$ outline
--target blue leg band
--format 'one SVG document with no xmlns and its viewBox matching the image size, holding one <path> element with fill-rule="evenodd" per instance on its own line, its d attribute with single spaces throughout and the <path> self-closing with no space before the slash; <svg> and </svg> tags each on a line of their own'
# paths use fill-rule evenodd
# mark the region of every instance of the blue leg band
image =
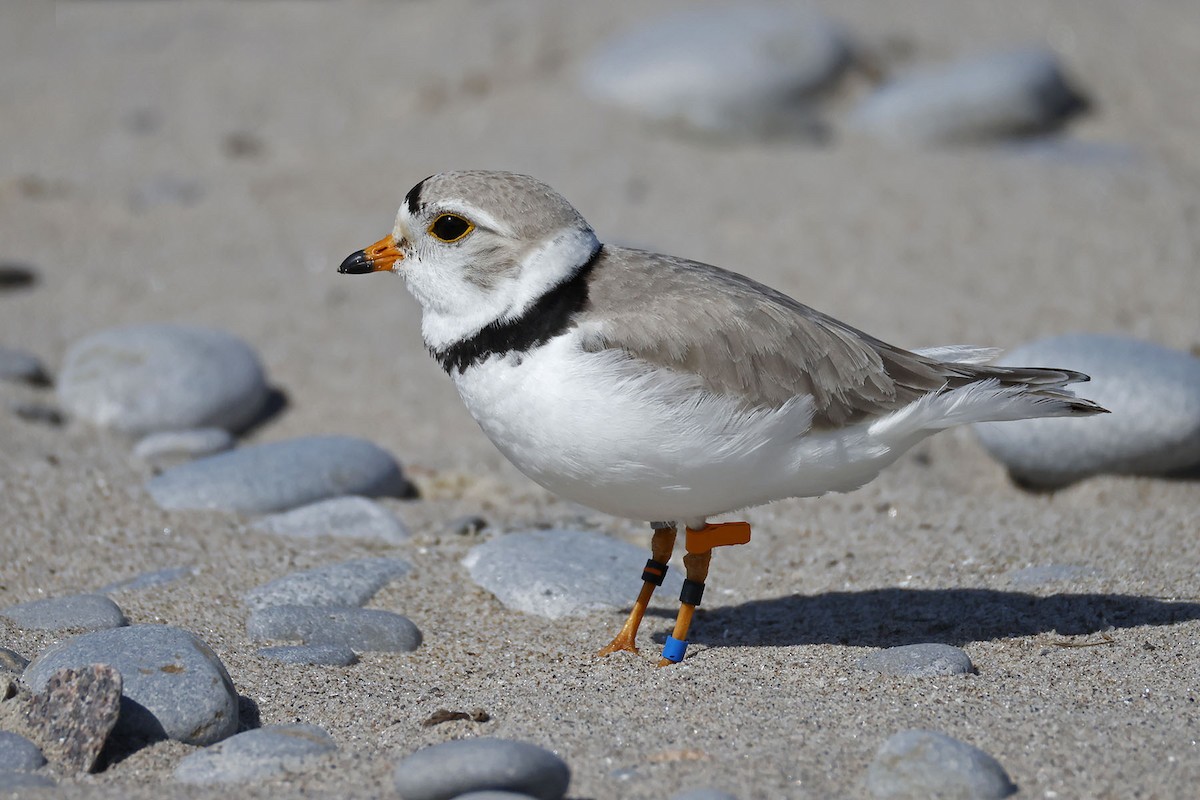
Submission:
<svg viewBox="0 0 1200 800">
<path fill-rule="evenodd" d="M 662 657 L 674 663 L 678 663 L 683 660 L 688 643 L 686 640 L 681 641 L 669 635 L 666 639 L 662 653 Z"/>
</svg>

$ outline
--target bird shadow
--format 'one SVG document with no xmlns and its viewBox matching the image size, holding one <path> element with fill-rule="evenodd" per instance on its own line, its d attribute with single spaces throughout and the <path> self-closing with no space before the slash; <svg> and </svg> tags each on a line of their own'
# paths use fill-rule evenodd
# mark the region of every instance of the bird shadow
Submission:
<svg viewBox="0 0 1200 800">
<path fill-rule="evenodd" d="M 689 639 L 710 646 L 782 646 L 812 644 L 882 647 L 931 642 L 961 645 L 971 642 L 1026 636 L 1054 632 L 1062 636 L 1089 635 L 1116 628 L 1170 625 L 1200 619 L 1200 603 L 1118 594 L 1061 594 L 1038 596 L 1020 592 L 965 588 L 933 590 L 888 588 L 849 592 L 829 592 L 816 595 L 794 595 L 710 609 L 696 616 Z"/>
</svg>

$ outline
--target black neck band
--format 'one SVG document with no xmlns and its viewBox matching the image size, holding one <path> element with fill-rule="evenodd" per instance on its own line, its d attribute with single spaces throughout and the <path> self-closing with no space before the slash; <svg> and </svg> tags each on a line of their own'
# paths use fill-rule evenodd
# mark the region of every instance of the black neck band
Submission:
<svg viewBox="0 0 1200 800">
<path fill-rule="evenodd" d="M 475 334 L 441 350 L 431 349 L 431 353 L 448 374 L 456 370 L 461 373 L 466 369 L 494 355 L 506 355 L 513 352 L 524 352 L 544 344 L 570 326 L 575 315 L 585 307 L 588 299 L 588 276 L 601 255 L 603 246 L 599 246 L 589 258 L 570 278 L 550 289 L 519 316 L 510 320 L 493 322 Z"/>
</svg>

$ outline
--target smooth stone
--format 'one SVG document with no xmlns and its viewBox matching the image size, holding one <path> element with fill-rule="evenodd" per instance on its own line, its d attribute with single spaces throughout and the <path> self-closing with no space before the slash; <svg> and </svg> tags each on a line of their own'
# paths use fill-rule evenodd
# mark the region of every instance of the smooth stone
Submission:
<svg viewBox="0 0 1200 800">
<path fill-rule="evenodd" d="M 888 83 L 864 100 L 851 114 L 849 127 L 893 143 L 919 145 L 976 142 L 984 140 L 1034 134 L 1054 130 L 1087 107 L 1087 99 L 1066 79 L 1056 54 L 1039 46 L 1026 47 L 917 70 Z"/>
<path fill-rule="evenodd" d="M 560 800 L 566 793 L 570 779 L 570 771 L 566 763 L 549 751 L 529 743 L 486 737 L 452 741 L 428 747 L 414 753 L 398 763 L 392 775 L 395 787 L 402 800 L 449 800 L 467 792 L 483 790 L 497 790 L 521 793 L 543 800 Z"/>
<path fill-rule="evenodd" d="M 810 137 L 819 129 L 814 115 L 814 99 L 838 79 L 849 62 L 850 49 L 842 30 L 814 9 L 806 6 L 783 7 L 769 4 L 733 4 L 725 6 L 686 10 L 645 25 L 609 43 L 586 63 L 580 79 L 586 92 L 597 100 L 624 108 L 644 118 L 690 132 L 756 136 L 801 135 Z"/>
<path fill-rule="evenodd" d="M 12 606 L 0 612 L 0 616 L 7 618 L 20 628 L 38 630 L 63 630 L 67 629 L 100 630 L 122 627 L 128 623 L 120 608 L 109 598 L 100 594 L 82 594 L 34 601 Z"/>
<path fill-rule="evenodd" d="M 133 448 L 133 455 L 145 462 L 155 465 L 162 465 L 181 462 L 226 451 L 232 448 L 235 442 L 233 435 L 223 428 L 208 427 L 187 430 L 171 431 L 163 431 L 149 434 L 138 441 Z"/>
<path fill-rule="evenodd" d="M 196 574 L 196 569 L 192 567 L 171 567 L 139 574 L 130 578 L 109 584 L 96 591 L 105 594 L 126 591 L 135 591 L 163 585 Z"/>
<path fill-rule="evenodd" d="M 869 654 L 858 660 L 858 667 L 863 670 L 895 676 L 922 677 L 969 674 L 975 669 L 967 653 L 959 648 L 939 643 L 922 643 L 886 648 Z"/>
<path fill-rule="evenodd" d="M 337 644 L 316 644 L 312 645 L 292 645 L 261 648 L 257 651 L 259 655 L 281 663 L 303 665 L 348 666 L 357 662 L 357 656 L 351 648 Z"/>
<path fill-rule="evenodd" d="M 5 647 L 0 647 L 0 672 L 5 672 L 18 675 L 22 673 L 29 664 L 29 660 L 17 652 Z"/>
<path fill-rule="evenodd" d="M 43 691 L 52 673 L 64 667 L 82 667 L 95 663 L 109 664 L 121 674 L 123 682 L 119 719 L 113 733 L 115 737 L 153 740 L 167 738 L 190 744 L 207 745 L 236 733 L 238 722 L 238 697 L 231 680 L 221 661 L 203 641 L 187 631 L 167 625 L 135 625 L 127 627 L 75 636 L 49 648 L 38 656 L 25 671 L 23 680 L 35 692 Z"/>
<path fill-rule="evenodd" d="M 1040 340 L 1012 350 L 997 363 L 1063 367 L 1091 375 L 1091 382 L 1073 385 L 1070 389 L 1110 410 L 1110 414 L 1071 419 L 1056 418 L 977 424 L 973 429 L 988 452 L 1007 467 L 1014 480 L 1034 488 L 1055 489 L 1095 474 L 1163 475 L 1200 466 L 1200 359 L 1176 350 L 1122 336 L 1089 334 L 1074 334 Z"/>
<path fill-rule="evenodd" d="M 923 798 L 962 798 L 966 800 L 989 800 L 1007 797 L 1017 790 L 1002 766 L 990 755 L 974 747 L 939 733 L 921 730 L 906 730 L 893 735 L 880 747 L 868 769 L 866 783 L 871 796 L 880 800 L 903 800 Z"/>
<path fill-rule="evenodd" d="M 738 800 L 736 796 L 730 793 L 720 790 L 706 787 L 682 791 L 674 795 L 669 800 Z"/>
<path fill-rule="evenodd" d="M 335 606 L 339 607 L 362 606 L 374 596 L 381 588 L 411 572 L 411 565 L 402 559 L 386 558 L 363 558 L 290 574 L 249 591 L 242 597 L 248 608 L 257 610 L 273 606 Z"/>
<path fill-rule="evenodd" d="M 499 790 L 482 790 L 468 792 L 454 797 L 453 800 L 537 800 L 530 795 L 522 793 Z"/>
<path fill-rule="evenodd" d="M 0 772 L 13 771 L 33 771 L 45 765 L 47 761 L 40 749 L 35 743 L 26 738 L 15 733 L 0 730 Z"/>
<path fill-rule="evenodd" d="M 1098 570 L 1089 567 L 1074 565 L 1051 564 L 1052 565 L 1033 566 L 1009 571 L 1004 575 L 1009 585 L 1020 587 L 1035 587 L 1057 582 L 1075 580 L 1080 578 L 1093 577 L 1101 574 Z"/>
<path fill-rule="evenodd" d="M 19 790 L 30 789 L 50 788 L 56 785 L 54 781 L 45 775 L 34 772 L 22 771 L 0 771 L 0 792 L 14 792 Z"/>
<path fill-rule="evenodd" d="M 325 536 L 397 544 L 407 541 L 411 535 L 403 521 L 382 505 L 365 497 L 345 496 L 321 501 L 263 518 L 252 525 L 254 529 L 292 538 L 311 539 Z"/>
<path fill-rule="evenodd" d="M 0 346 L 0 380 L 5 380 L 28 383 L 36 385 L 45 385 L 49 382 L 48 375 L 41 361 L 34 355 L 25 351 Z"/>
<path fill-rule="evenodd" d="M 365 440 L 344 436 L 313 436 L 241 448 L 176 466 L 151 479 L 145 486 L 157 504 L 166 509 L 214 509 L 252 513 L 282 511 L 329 498 L 348 494 L 401 497 L 412 496 L 412 489 L 394 458 L 378 446 Z"/>
<path fill-rule="evenodd" d="M 328 644 L 345 646 L 357 652 L 410 652 L 418 648 L 422 639 L 421 631 L 406 617 L 389 611 L 370 609 L 303 606 L 274 606 L 251 613 L 246 624 L 247 634 L 251 640 L 299 640 L 306 644 Z"/>
<path fill-rule="evenodd" d="M 243 732 L 212 746 L 184 757 L 175 769 L 174 779 L 182 783 L 200 785 L 239 783 L 269 779 L 302 770 L 313 757 L 336 750 L 336 744 L 326 731 L 316 725 L 302 724 L 268 726 Z"/>
<path fill-rule="evenodd" d="M 58 398 L 69 414 L 122 433 L 139 436 L 160 431 L 216 427 L 239 432 L 257 419 L 269 396 L 263 369 L 255 352 L 246 342 L 224 331 L 169 324 L 156 324 L 107 329 L 83 338 L 68 350 L 58 383 Z"/>
<path fill-rule="evenodd" d="M 586 614 L 595 611 L 627 608 L 642 588 L 641 573 L 649 550 L 598 533 L 562 530 L 539 530 L 499 536 L 473 548 L 463 560 L 473 581 L 493 594 L 508 608 L 552 619 Z M 683 584 L 677 570 L 669 570 L 660 592 L 677 595 Z"/>
<path fill-rule="evenodd" d="M 110 733 L 118 720 L 123 683 L 122 675 L 109 664 L 93 664 L 83 668 L 62 668 L 51 674 L 44 689 L 28 699 L 25 708 L 25 720 L 30 729 L 46 747 L 46 752 L 53 761 L 74 772 L 85 773 L 91 771 Z"/>
</svg>

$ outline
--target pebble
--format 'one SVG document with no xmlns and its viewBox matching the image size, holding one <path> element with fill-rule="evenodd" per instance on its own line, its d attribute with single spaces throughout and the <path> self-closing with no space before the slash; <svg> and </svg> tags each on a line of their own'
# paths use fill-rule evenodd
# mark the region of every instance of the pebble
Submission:
<svg viewBox="0 0 1200 800">
<path fill-rule="evenodd" d="M 630 606 L 642 586 L 641 573 L 650 550 L 597 533 L 562 530 L 540 530 L 499 536 L 473 548 L 463 560 L 472 578 L 478 585 L 491 592 L 508 608 L 552 619 L 582 615 L 600 609 L 621 609 Z M 677 596 L 682 584 L 678 569 L 670 569 L 660 592 Z"/>
<path fill-rule="evenodd" d="M 53 426 L 60 426 L 64 424 L 66 418 L 58 408 L 52 405 L 38 402 L 15 402 L 8 405 L 10 412 L 20 419 L 28 422 Z"/>
<path fill-rule="evenodd" d="M 199 457 L 208 456 L 231 449 L 235 443 L 233 435 L 223 428 L 208 427 L 187 430 L 171 431 L 163 431 L 149 434 L 138 441 L 133 448 L 133 454 L 143 461 L 154 466 L 162 466 L 180 463 Z"/>
<path fill-rule="evenodd" d="M 705 787 L 682 791 L 672 796 L 669 800 L 737 800 L 736 796 L 730 793 L 710 787 Z"/>
<path fill-rule="evenodd" d="M 357 656 L 351 648 L 338 644 L 315 644 L 313 645 L 293 645 L 262 648 L 257 651 L 260 656 L 274 660 L 281 663 L 303 665 L 348 666 L 357 662 Z"/>
<path fill-rule="evenodd" d="M 37 630 L 64 630 L 68 629 L 101 630 L 121 627 L 128 624 L 120 608 L 109 598 L 100 594 L 81 594 L 70 596 L 33 601 L 12 606 L 0 611 L 0 616 L 7 618 L 19 628 Z"/>
<path fill-rule="evenodd" d="M 35 692 L 43 691 L 52 673 L 64 667 L 81 667 L 96 663 L 109 664 L 121 674 L 123 681 L 120 715 L 114 733 L 115 737 L 157 740 L 165 737 L 190 744 L 211 744 L 233 734 L 238 726 L 238 697 L 231 680 L 220 660 L 202 640 L 185 630 L 167 625 L 137 625 L 79 635 L 52 646 L 38 656 L 25 671 L 23 680 Z"/>
<path fill-rule="evenodd" d="M 5 672 L 18 675 L 22 673 L 30 661 L 17 652 L 5 647 L 0 647 L 0 672 Z"/>
<path fill-rule="evenodd" d="M 858 668 L 891 676 L 922 677 L 968 674 L 974 673 L 974 667 L 967 653 L 960 648 L 938 643 L 921 643 L 887 648 L 869 654 L 858 660 Z"/>
<path fill-rule="evenodd" d="M 868 769 L 867 787 L 872 796 L 880 800 L 939 797 L 984 800 L 1007 797 L 1017 791 L 1003 768 L 993 757 L 974 747 L 939 733 L 921 730 L 906 730 L 893 735 L 880 747 Z"/>
<path fill-rule="evenodd" d="M 584 90 L 595 99 L 625 109 L 641 117 L 687 132 L 756 137 L 812 135 L 819 129 L 814 112 L 814 98 L 838 79 L 849 62 L 850 49 L 842 30 L 808 6 L 783 7 L 770 4 L 730 4 L 725 6 L 685 10 L 639 28 L 610 43 L 586 63 L 581 78 Z"/>
<path fill-rule="evenodd" d="M 126 579 L 109 584 L 97 590 L 98 593 L 106 594 L 127 591 L 136 591 L 166 584 L 196 574 L 197 570 L 193 567 L 172 567 L 143 573 Z"/>
<path fill-rule="evenodd" d="M 315 725 L 304 724 L 269 725 L 243 732 L 183 758 L 175 769 L 174 779 L 182 783 L 200 785 L 239 783 L 264 780 L 300 771 L 316 756 L 336 750 L 336 744 L 326 731 Z"/>
<path fill-rule="evenodd" d="M 570 779 L 570 769 L 558 756 L 540 747 L 523 742 L 483 737 L 446 742 L 419 750 L 398 763 L 393 773 L 395 787 L 402 800 L 449 800 L 467 792 L 483 790 L 497 790 L 522 793 L 541 800 L 560 800 L 566 793 Z"/>
<path fill-rule="evenodd" d="M 363 558 L 294 573 L 272 581 L 245 594 L 243 600 L 249 609 L 258 610 L 273 606 L 295 605 L 300 606 L 335 606 L 339 607 L 362 606 L 374 596 L 380 589 L 410 572 L 412 567 L 406 560 L 390 558 Z"/>
<path fill-rule="evenodd" d="M 368 498 L 356 496 L 343 496 L 321 501 L 263 518 L 251 526 L 257 530 L 292 538 L 310 539 L 324 536 L 396 544 L 407 541 L 411 534 L 403 522 L 387 508 Z"/>
<path fill-rule="evenodd" d="M 241 448 L 174 467 L 151 479 L 145 486 L 153 498 L 164 509 L 212 509 L 251 513 L 261 513 L 287 510 L 328 498 L 351 494 L 371 496 L 410 497 L 413 491 L 393 456 L 369 441 L 345 436 L 313 436 Z"/>
<path fill-rule="evenodd" d="M 1038 45 L 968 59 L 938 67 L 924 68 L 890 82 L 865 99 L 850 116 L 849 127 L 895 144 L 925 145 L 974 142 L 1052 131 L 1087 107 L 1087 100 L 1069 83 L 1054 52 Z"/>
<path fill-rule="evenodd" d="M 237 432 L 257 420 L 269 396 L 263 369 L 253 349 L 245 341 L 220 330 L 165 324 L 151 324 L 102 330 L 77 342 L 68 350 L 58 383 L 58 398 L 68 413 L 98 425 L 136 436 L 162 431 L 217 427 Z"/>
<path fill-rule="evenodd" d="M 1011 570 L 1004 575 L 1009 585 L 1028 588 L 1035 587 L 1057 582 L 1075 580 L 1080 578 L 1093 577 L 1102 574 L 1097 570 L 1089 567 L 1074 565 L 1052 564 Z"/>
<path fill-rule="evenodd" d="M 11 771 L 31 771 L 39 768 L 48 762 L 37 745 L 28 739 L 15 733 L 0 730 L 0 773 Z"/>
<path fill-rule="evenodd" d="M 40 360 L 34 355 L 25 351 L 0 346 L 0 380 L 4 380 L 20 382 L 43 386 L 49 384 L 48 374 Z"/>
<path fill-rule="evenodd" d="M 1163 475 L 1200 466 L 1200 359 L 1176 350 L 1122 336 L 1073 334 L 1036 341 L 1008 352 L 998 363 L 1054 366 L 1077 370 L 1091 376 L 1092 381 L 1071 387 L 1079 395 L 1092 400 L 1109 410 L 1111 414 L 1072 419 L 1054 418 L 974 425 L 975 432 L 987 451 L 1007 467 L 1014 480 L 1034 488 L 1055 489 L 1095 474 Z"/>
<path fill-rule="evenodd" d="M 19 771 L 0 771 L 0 792 L 13 792 L 25 789 L 34 789 L 54 787 L 56 785 L 53 780 L 46 776 L 35 772 Z"/>
<path fill-rule="evenodd" d="M 30 697 L 25 708 L 25 720 L 39 740 L 44 742 L 51 759 L 71 771 L 82 773 L 90 772 L 118 719 L 122 694 L 122 675 L 109 664 L 92 664 L 79 669 L 65 667 L 51 674 L 44 689 Z"/>
<path fill-rule="evenodd" d="M 350 648 L 357 652 L 410 652 L 418 648 L 422 640 L 422 633 L 407 617 L 388 611 L 371 609 L 301 606 L 290 605 L 265 608 L 252 613 L 245 624 L 250 640 L 299 640 L 306 644 L 339 645 Z"/>
</svg>

